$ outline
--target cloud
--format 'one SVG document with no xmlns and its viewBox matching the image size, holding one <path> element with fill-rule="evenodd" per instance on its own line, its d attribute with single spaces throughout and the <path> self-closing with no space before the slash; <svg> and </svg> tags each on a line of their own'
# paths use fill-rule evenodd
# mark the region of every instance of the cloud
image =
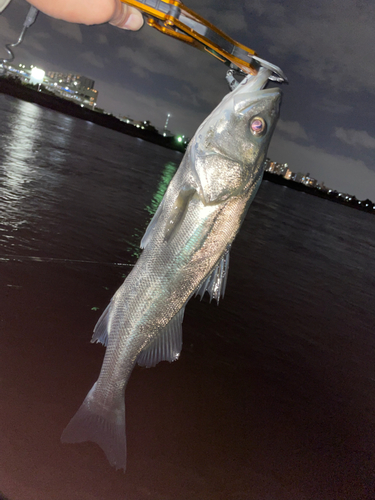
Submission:
<svg viewBox="0 0 375 500">
<path fill-rule="evenodd" d="M 89 52 L 83 52 L 78 55 L 78 59 L 86 62 L 93 66 L 94 66 L 101 69 L 105 67 L 105 65 L 102 58 L 93 52 L 91 51 L 87 51 Z"/>
<path fill-rule="evenodd" d="M 104 34 L 100 33 L 97 39 L 98 43 L 101 44 L 107 44 L 108 46 L 108 40 L 106 36 Z"/>
<path fill-rule="evenodd" d="M 199 99 L 198 99 L 196 94 L 193 92 L 191 88 L 185 85 L 184 85 L 178 90 L 172 90 L 168 91 L 170 95 L 176 98 L 179 102 L 183 102 L 187 103 L 191 106 L 195 106 L 198 107 L 199 105 Z"/>
<path fill-rule="evenodd" d="M 69 38 L 78 42 L 78 43 L 82 43 L 83 40 L 82 35 L 80 28 L 78 24 L 69 23 L 51 18 L 50 20 L 52 28 L 58 32 Z"/>
<path fill-rule="evenodd" d="M 45 41 L 46 40 L 51 40 L 51 38 L 52 38 L 50 33 L 37 31 L 34 31 L 28 34 L 28 38 L 31 36 L 39 40 Z"/>
<path fill-rule="evenodd" d="M 179 87 L 190 86 L 190 92 L 195 92 L 195 100 L 199 99 L 200 103 L 204 103 L 213 106 L 217 104 L 223 96 L 223 92 L 230 90 L 225 84 L 225 67 L 214 58 L 189 46 L 161 35 L 152 29 L 147 38 L 139 42 L 136 50 L 128 45 L 120 46 L 117 50 L 117 57 L 126 61 L 130 71 L 145 79 L 152 80 L 154 74 L 164 75 L 167 84 L 169 76 L 181 83 Z"/>
<path fill-rule="evenodd" d="M 287 135 L 291 137 L 293 139 L 303 139 L 307 141 L 308 137 L 305 130 L 304 129 L 298 122 L 294 121 L 285 121 L 281 119 L 280 118 L 277 124 L 277 130 L 283 132 Z"/>
<path fill-rule="evenodd" d="M 34 30 L 31 30 L 26 32 L 23 42 L 18 46 L 12 49 L 16 59 L 17 59 L 20 53 L 30 52 L 33 53 L 33 51 L 46 52 L 48 49 L 48 40 L 51 38 L 49 34 L 43 32 L 39 32 Z M 14 43 L 18 40 L 22 25 L 18 31 L 13 30 L 10 25 L 9 22 L 5 16 L 0 16 L 0 60 L 9 57 L 5 50 L 5 44 Z"/>
<path fill-rule="evenodd" d="M 375 92 L 375 65 L 370 63 L 373 59 L 375 12 L 375 2 L 369 1 L 354 2 L 350 0 L 317 0 L 313 3 L 309 0 L 291 1 L 282 5 L 276 0 L 246 0 L 245 5 L 249 14 L 255 13 L 262 17 L 261 33 L 269 40 L 269 51 L 282 59 L 287 56 L 289 61 L 293 60 L 296 71 L 318 82 L 325 82 L 337 88 L 352 91 L 359 91 L 365 89 Z"/>
<path fill-rule="evenodd" d="M 357 147 L 362 147 L 370 149 L 375 149 L 375 138 L 369 135 L 367 131 L 360 131 L 352 129 L 345 129 L 340 127 L 336 127 L 334 135 L 336 137 L 345 143 Z"/>
<path fill-rule="evenodd" d="M 319 181 L 324 181 L 325 185 L 340 192 L 345 192 L 354 195 L 360 199 L 370 199 L 375 201 L 375 172 L 368 167 L 364 161 L 346 156 L 333 154 L 315 146 L 306 146 L 298 144 L 290 140 L 285 140 L 281 135 L 276 132 L 271 142 L 268 155 L 272 160 L 288 164 L 292 171 L 304 173 L 308 172 Z"/>
<path fill-rule="evenodd" d="M 354 107 L 352 105 L 348 104 L 343 104 L 334 100 L 326 98 L 323 98 L 317 105 L 317 107 L 325 112 L 327 112 L 338 115 L 344 115 L 349 113 L 353 111 Z"/>
<path fill-rule="evenodd" d="M 8 54 L 5 49 L 5 44 L 11 43 L 17 41 L 19 35 L 16 31 L 11 28 L 9 23 L 6 17 L 0 15 L 0 58 L 8 57 Z"/>
<path fill-rule="evenodd" d="M 28 41 L 28 49 L 33 49 L 29 51 L 31 52 L 35 50 L 36 51 L 43 52 L 47 52 L 49 47 L 39 41 L 36 37 L 30 37 Z"/>
</svg>

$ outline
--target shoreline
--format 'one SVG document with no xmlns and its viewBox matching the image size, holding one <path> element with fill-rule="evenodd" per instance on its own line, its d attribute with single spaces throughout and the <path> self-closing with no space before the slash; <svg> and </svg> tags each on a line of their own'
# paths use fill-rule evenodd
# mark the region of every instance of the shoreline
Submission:
<svg viewBox="0 0 375 500">
<path fill-rule="evenodd" d="M 337 191 L 326 192 L 316 188 L 291 180 L 286 179 L 281 175 L 280 175 L 266 171 L 264 171 L 263 179 L 301 192 L 315 196 L 352 208 L 369 213 L 375 214 L 375 210 L 372 208 L 375 206 L 371 200 L 366 200 L 362 201 L 357 199 L 353 196 L 351 201 L 341 197 Z M 365 206 L 367 202 L 369 206 Z"/>
<path fill-rule="evenodd" d="M 0 78 L 0 93 L 20 99 L 24 101 L 36 104 L 58 112 L 84 120 L 89 121 L 101 126 L 135 137 L 140 138 L 146 141 L 174 150 L 184 153 L 186 148 L 183 144 L 176 143 L 175 137 L 165 137 L 154 131 L 138 128 L 124 122 L 112 115 L 105 114 L 91 110 L 59 97 L 45 92 L 32 89 L 22 84 L 13 83 L 5 78 Z"/>
</svg>

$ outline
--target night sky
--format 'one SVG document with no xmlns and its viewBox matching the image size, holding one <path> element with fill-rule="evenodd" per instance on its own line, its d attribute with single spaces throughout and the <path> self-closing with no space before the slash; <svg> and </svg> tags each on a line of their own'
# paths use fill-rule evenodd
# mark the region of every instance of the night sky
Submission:
<svg viewBox="0 0 375 500">
<path fill-rule="evenodd" d="M 265 0 L 234 0 L 230 3 L 223 0 L 187 0 L 185 4 L 216 25 L 233 38 L 256 51 L 259 55 L 282 68 L 290 83 L 281 87 L 284 93 L 280 120 L 269 151 L 272 160 L 288 164 L 293 171 L 307 173 L 334 189 L 375 201 L 375 111 L 374 107 L 375 85 L 375 2 L 371 0 L 291 0 L 287 1 Z M 173 133 L 191 136 L 202 121 L 229 90 L 225 79 L 226 67 L 214 58 L 145 26 L 137 33 L 124 31 L 109 25 L 92 26 L 74 25 L 39 14 L 36 23 L 28 30 L 23 44 L 15 50 L 15 63 L 34 64 L 45 70 L 77 73 L 92 78 L 99 93 L 98 106 L 115 115 L 126 115 L 138 120 L 150 120 L 158 129 L 163 127 L 167 113 L 171 114 L 169 128 Z M 0 44 L 16 42 L 29 6 L 24 0 L 13 0 L 0 17 Z M 0 57 L 7 57 L 5 50 L 0 50 Z"/>
</svg>

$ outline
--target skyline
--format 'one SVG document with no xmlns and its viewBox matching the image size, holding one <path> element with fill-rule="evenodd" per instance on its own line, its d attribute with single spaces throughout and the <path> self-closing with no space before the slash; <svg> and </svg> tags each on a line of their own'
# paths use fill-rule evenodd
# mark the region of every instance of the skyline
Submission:
<svg viewBox="0 0 375 500">
<path fill-rule="evenodd" d="M 273 0 L 234 1 L 229 6 L 221 0 L 194 0 L 185 3 L 238 41 L 257 51 L 260 56 L 281 67 L 289 79 L 290 85 L 282 85 L 283 97 L 281 116 L 268 153 L 277 162 L 290 164 L 296 172 L 302 167 L 316 178 L 340 191 L 351 193 L 360 199 L 375 199 L 375 167 L 373 156 L 375 145 L 375 112 L 373 108 L 375 85 L 371 48 L 374 43 L 375 6 L 368 0 L 356 6 L 350 0 L 325 2 L 292 1 L 284 6 Z M 226 67 L 214 58 L 171 38 L 165 36 L 146 26 L 136 33 L 123 31 L 108 25 L 92 26 L 75 25 L 56 20 L 39 13 L 36 23 L 27 31 L 23 43 L 15 49 L 15 61 L 40 66 L 47 71 L 74 72 L 92 78 L 99 93 L 98 106 L 117 116 L 121 114 L 140 120 L 150 120 L 158 129 L 162 129 L 169 112 L 172 133 L 191 137 L 202 121 L 229 91 L 225 78 Z M 22 0 L 13 0 L 0 17 L 0 57 L 7 57 L 3 45 L 17 41 L 29 5 Z"/>
</svg>

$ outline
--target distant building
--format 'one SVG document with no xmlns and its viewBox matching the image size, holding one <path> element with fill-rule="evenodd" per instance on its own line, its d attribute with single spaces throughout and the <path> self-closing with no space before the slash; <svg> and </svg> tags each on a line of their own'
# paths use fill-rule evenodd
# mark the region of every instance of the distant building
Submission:
<svg viewBox="0 0 375 500">
<path fill-rule="evenodd" d="M 119 119 L 124 122 L 128 124 L 134 125 L 134 120 L 131 118 L 124 115 L 125 116 L 119 116 Z"/>
<path fill-rule="evenodd" d="M 26 83 L 30 82 L 31 72 L 33 66 L 28 67 L 24 66 L 26 65 L 20 64 L 17 66 L 13 66 L 10 64 L 3 63 L 3 66 L 5 70 L 5 74 L 14 76 L 20 78 L 21 82 Z"/>
<path fill-rule="evenodd" d="M 315 189 L 318 185 L 318 181 L 315 179 L 311 177 L 309 173 L 307 173 L 303 178 L 301 182 L 307 186 L 314 187 Z"/>
<path fill-rule="evenodd" d="M 43 81 L 46 88 L 58 96 L 63 98 L 74 102 L 81 105 L 81 107 L 87 107 L 91 109 L 94 109 L 96 105 L 98 96 L 98 91 L 95 89 L 86 88 L 81 86 L 72 86 L 65 84 L 59 84 L 56 82 Z"/>
<path fill-rule="evenodd" d="M 276 163 L 271 161 L 268 159 L 267 159 L 264 165 L 264 170 L 272 173 L 276 173 Z"/>
<path fill-rule="evenodd" d="M 316 179 L 312 178 L 309 173 L 303 175 L 301 172 L 295 173 L 291 171 L 286 163 L 282 164 L 274 162 L 267 158 L 264 163 L 264 171 L 284 176 L 284 178 L 310 187 L 320 191 L 326 197 L 334 199 L 341 203 L 345 203 L 353 207 L 373 213 L 375 213 L 375 204 L 369 199 L 362 201 L 356 199 L 356 197 L 349 194 L 330 189 L 325 186 L 324 182 L 319 183 Z"/>
<path fill-rule="evenodd" d="M 272 162 L 269 158 L 267 158 L 264 164 L 264 170 L 278 175 L 285 176 L 285 175 L 289 169 L 288 168 L 288 163 L 282 164 L 276 162 Z"/>
<path fill-rule="evenodd" d="M 143 129 L 145 128 L 143 122 L 144 121 L 133 121 L 133 123 L 132 123 L 135 127 Z"/>
<path fill-rule="evenodd" d="M 274 173 L 278 175 L 284 176 L 289 169 L 288 168 L 288 164 L 282 164 L 274 162 L 267 162 L 266 160 L 264 169 L 269 172 Z"/>
<path fill-rule="evenodd" d="M 304 174 L 303 174 L 299 172 L 298 173 L 294 173 L 293 175 L 293 179 L 295 182 L 302 183 L 303 177 L 304 179 Z"/>
<path fill-rule="evenodd" d="M 264 165 L 264 170 L 267 171 L 269 171 L 269 166 L 271 162 L 270 158 L 267 157 L 265 161 L 263 167 Z"/>
<path fill-rule="evenodd" d="M 292 180 L 293 174 L 293 173 L 288 167 L 284 175 L 284 178 L 288 180 Z"/>
<path fill-rule="evenodd" d="M 59 72 L 50 72 L 52 71 L 46 73 L 46 80 L 44 83 L 49 90 L 61 97 L 75 102 L 83 107 L 94 109 L 97 103 L 98 91 L 94 87 L 95 83 L 94 80 L 84 76 L 70 73 L 66 74 Z"/>
<path fill-rule="evenodd" d="M 288 164 L 284 163 L 286 164 L 277 164 L 277 173 L 282 176 L 285 176 L 286 172 L 290 169 L 288 169 Z"/>
<path fill-rule="evenodd" d="M 95 83 L 94 80 L 84 76 L 70 73 L 66 74 L 59 72 L 45 72 L 42 82 L 44 87 L 58 96 L 76 103 L 84 107 L 92 109 L 96 107 L 98 92 L 94 87 Z M 23 83 L 35 83 L 32 74 L 37 68 L 32 65 L 28 67 L 22 64 L 15 66 L 4 64 L 7 74 L 19 77 Z"/>
<path fill-rule="evenodd" d="M 95 84 L 94 80 L 84 76 L 70 73 L 66 74 L 59 72 L 55 72 L 51 71 L 45 73 L 51 83 L 56 83 L 62 86 L 66 86 L 74 88 L 73 86 L 80 88 L 89 89 L 93 89 Z"/>
</svg>

